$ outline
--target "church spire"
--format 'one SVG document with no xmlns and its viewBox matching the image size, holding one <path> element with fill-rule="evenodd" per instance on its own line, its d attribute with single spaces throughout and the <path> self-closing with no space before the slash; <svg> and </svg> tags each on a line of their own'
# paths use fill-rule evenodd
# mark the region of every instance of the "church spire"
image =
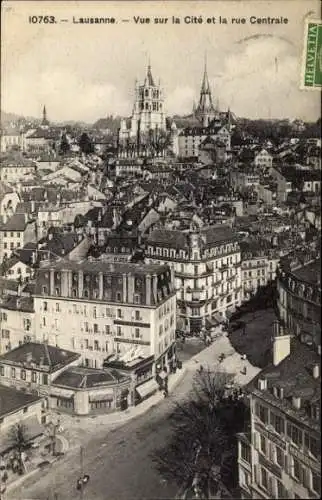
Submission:
<svg viewBox="0 0 322 500">
<path fill-rule="evenodd" d="M 201 93 L 204 93 L 211 94 L 207 71 L 207 53 L 205 53 L 204 70 L 203 78 L 201 88 Z"/>
<path fill-rule="evenodd" d="M 151 68 L 151 64 L 150 57 L 148 59 L 147 75 L 146 80 L 147 85 L 152 86 L 154 87 L 155 85 L 152 74 Z"/>
<path fill-rule="evenodd" d="M 207 126 L 214 117 L 216 113 L 214 107 L 212 100 L 212 96 L 208 77 L 207 68 L 207 55 L 205 54 L 204 72 L 201 86 L 200 95 L 198 106 L 195 114 L 198 119 L 203 123 L 203 126 Z"/>
<path fill-rule="evenodd" d="M 50 124 L 49 123 L 47 119 L 47 114 L 46 107 L 44 104 L 43 108 L 43 112 L 42 114 L 43 116 L 42 121 L 42 125 L 46 126 L 46 125 Z"/>
</svg>

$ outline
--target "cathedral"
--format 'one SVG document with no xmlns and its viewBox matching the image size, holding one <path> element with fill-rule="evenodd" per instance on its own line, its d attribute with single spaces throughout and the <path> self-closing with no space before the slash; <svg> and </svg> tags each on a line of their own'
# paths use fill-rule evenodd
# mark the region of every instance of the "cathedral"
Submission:
<svg viewBox="0 0 322 500">
<path fill-rule="evenodd" d="M 156 84 L 152 75 L 151 66 L 149 64 L 143 85 L 136 82 L 135 89 L 135 100 L 132 115 L 129 119 L 122 119 L 119 132 L 119 140 L 121 144 L 127 141 L 134 142 L 144 142 L 144 138 L 152 135 L 156 136 L 166 132 L 166 119 L 164 107 L 164 101 L 163 92 L 159 84 Z"/>
</svg>

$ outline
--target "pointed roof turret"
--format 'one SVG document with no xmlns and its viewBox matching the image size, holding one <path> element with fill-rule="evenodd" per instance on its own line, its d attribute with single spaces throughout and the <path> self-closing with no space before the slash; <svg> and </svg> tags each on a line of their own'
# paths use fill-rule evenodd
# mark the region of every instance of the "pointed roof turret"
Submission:
<svg viewBox="0 0 322 500">
<path fill-rule="evenodd" d="M 147 72 L 146 83 L 148 86 L 152 86 L 154 87 L 155 85 L 152 74 L 151 69 L 151 67 L 150 62 L 147 69 Z"/>
<path fill-rule="evenodd" d="M 210 94 L 210 88 L 207 71 L 207 55 L 205 54 L 204 72 L 203 77 L 201 88 L 201 93 L 205 93 Z"/>
</svg>

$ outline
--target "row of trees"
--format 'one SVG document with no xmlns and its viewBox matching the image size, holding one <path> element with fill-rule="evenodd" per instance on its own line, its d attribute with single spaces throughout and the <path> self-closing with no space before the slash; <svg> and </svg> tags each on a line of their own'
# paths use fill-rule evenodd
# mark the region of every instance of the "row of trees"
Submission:
<svg viewBox="0 0 322 500">
<path fill-rule="evenodd" d="M 160 474 L 164 479 L 176 483 L 184 499 L 190 491 L 198 498 L 219 498 L 229 495 L 237 486 L 237 446 L 236 433 L 243 431 L 247 420 L 247 412 L 244 404 L 238 393 L 226 388 L 232 385 L 232 376 L 224 372 L 214 372 L 204 369 L 196 376 L 193 387 L 193 397 L 188 401 L 182 404 L 176 404 L 171 420 L 173 433 L 169 443 L 162 449 L 156 451 L 152 458 Z"/>
</svg>

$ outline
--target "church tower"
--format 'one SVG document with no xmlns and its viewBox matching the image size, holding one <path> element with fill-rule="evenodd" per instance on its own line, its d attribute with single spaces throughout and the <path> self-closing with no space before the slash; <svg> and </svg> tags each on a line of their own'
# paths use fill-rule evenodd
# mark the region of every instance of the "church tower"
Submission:
<svg viewBox="0 0 322 500">
<path fill-rule="evenodd" d="M 209 83 L 207 71 L 207 60 L 205 59 L 204 73 L 200 92 L 200 96 L 198 105 L 194 113 L 196 117 L 204 127 L 207 127 L 216 115 L 216 111 L 212 101 L 212 96 Z"/>
<path fill-rule="evenodd" d="M 136 81 L 135 90 L 135 100 L 132 117 L 131 118 L 131 130 L 130 134 L 132 137 L 137 135 L 137 133 L 144 134 L 150 133 L 150 131 L 166 131 L 166 122 L 164 108 L 164 101 L 163 94 L 160 83 L 156 84 L 152 75 L 151 67 L 149 63 L 146 75 L 143 85 L 139 85 Z"/>
<path fill-rule="evenodd" d="M 49 121 L 47 120 L 47 116 L 46 107 L 44 104 L 43 111 L 43 116 L 41 124 L 42 127 L 48 127 L 49 125 Z"/>
</svg>

